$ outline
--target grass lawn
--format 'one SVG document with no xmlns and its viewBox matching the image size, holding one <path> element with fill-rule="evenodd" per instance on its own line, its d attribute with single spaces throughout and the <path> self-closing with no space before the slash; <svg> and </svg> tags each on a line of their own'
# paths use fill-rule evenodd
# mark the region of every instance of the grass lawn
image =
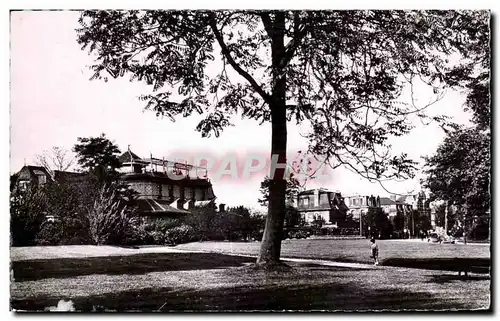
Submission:
<svg viewBox="0 0 500 321">
<path fill-rule="evenodd" d="M 422 241 L 388 240 L 376 240 L 379 247 L 379 259 L 381 263 L 402 259 L 412 260 L 423 259 L 452 259 L 456 258 L 463 259 L 480 258 L 485 259 L 490 258 L 490 246 L 480 244 L 446 244 L 430 243 Z M 371 263 L 369 240 L 364 239 L 352 240 L 302 240 L 283 240 L 281 253 L 282 257 L 320 259 L 345 262 Z M 174 249 L 203 251 L 219 253 L 247 255 L 258 255 L 260 247 L 260 242 L 195 242 L 191 243 L 178 245 Z"/>
<path fill-rule="evenodd" d="M 458 278 L 457 273 L 396 267 L 382 267 L 370 270 L 350 268 L 330 267 L 312 264 L 290 263 L 294 268 L 290 272 L 266 273 L 250 269 L 245 263 L 254 262 L 253 258 L 231 256 L 214 253 L 150 253 L 137 255 L 60 259 L 47 259 L 14 261 L 12 265 L 15 281 L 11 286 L 11 305 L 14 309 L 29 310 L 43 310 L 49 306 L 55 306 L 60 299 L 71 299 L 78 311 L 104 310 L 125 311 L 135 310 L 148 311 L 190 311 L 313 310 L 396 310 L 487 309 L 490 305 L 490 276 L 475 275 L 468 278 Z"/>
<path fill-rule="evenodd" d="M 105 310 L 124 311 L 136 310 L 147 311 L 206 311 L 291 310 L 295 311 L 314 310 L 413 310 L 488 309 L 490 305 L 490 276 L 486 274 L 473 274 L 466 278 L 458 277 L 457 273 L 440 267 L 445 264 L 462 260 L 490 262 L 490 247 L 485 245 L 439 244 L 406 241 L 380 240 L 379 244 L 382 266 L 374 269 L 328 266 L 299 262 L 287 262 L 294 267 L 291 272 L 267 273 L 250 269 L 248 265 L 254 262 L 261 243 L 217 242 L 198 242 L 169 247 L 152 247 L 137 249 L 126 249 L 117 247 L 73 246 L 17 248 L 11 249 L 12 268 L 15 281 L 11 285 L 11 307 L 18 310 L 43 310 L 47 307 L 56 305 L 60 299 L 71 299 L 79 311 Z M 365 240 L 285 240 L 282 247 L 282 257 L 317 259 L 348 262 L 370 263 L 369 242 Z"/>
</svg>

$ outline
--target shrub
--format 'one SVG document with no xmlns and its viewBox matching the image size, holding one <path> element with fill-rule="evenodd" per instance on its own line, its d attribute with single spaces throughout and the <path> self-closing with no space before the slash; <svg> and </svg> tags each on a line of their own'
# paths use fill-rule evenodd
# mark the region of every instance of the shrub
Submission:
<svg viewBox="0 0 500 321">
<path fill-rule="evenodd" d="M 154 241 L 148 228 L 150 226 L 144 222 L 138 222 L 138 223 L 131 226 L 131 227 L 123 237 L 122 241 L 122 245 L 127 245 L 131 246 L 138 245 L 149 245 L 154 244 Z"/>
<path fill-rule="evenodd" d="M 164 237 L 164 241 L 166 244 L 173 245 L 195 241 L 199 239 L 194 230 L 191 226 L 184 224 L 170 228 L 165 232 Z"/>
<path fill-rule="evenodd" d="M 43 213 L 45 210 L 45 195 L 40 190 L 32 189 L 25 190 L 27 191 L 16 190 L 11 193 L 10 206 L 10 233 L 12 246 L 33 246 L 36 242 L 36 236 L 40 230 L 44 217 Z"/>
<path fill-rule="evenodd" d="M 41 246 L 60 245 L 61 241 L 63 237 L 63 231 L 62 224 L 57 222 L 51 223 L 53 222 L 49 222 L 42 225 L 40 230 L 37 234 L 35 240 L 36 244 Z"/>
<path fill-rule="evenodd" d="M 115 186 L 112 185 L 108 187 L 102 187 L 99 194 L 96 198 L 94 203 L 88 214 L 89 228 L 89 232 L 92 242 L 97 245 L 108 244 L 120 244 L 123 240 L 133 225 L 137 223 L 137 219 L 133 214 L 129 212 L 123 201 L 119 198 Z"/>
<path fill-rule="evenodd" d="M 308 227 L 299 227 L 297 228 L 291 228 L 284 230 L 284 234 L 285 238 L 292 238 L 301 239 L 309 237 L 312 233 L 312 229 Z"/>
<path fill-rule="evenodd" d="M 159 231 L 154 230 L 150 232 L 149 233 L 150 239 L 151 239 L 153 244 L 156 245 L 163 245 L 167 243 L 166 240 L 166 233 Z"/>
</svg>

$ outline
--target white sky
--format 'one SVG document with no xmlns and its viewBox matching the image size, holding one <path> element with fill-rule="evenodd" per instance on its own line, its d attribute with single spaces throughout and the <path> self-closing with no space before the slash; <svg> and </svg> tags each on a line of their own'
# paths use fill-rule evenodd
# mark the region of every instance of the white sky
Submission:
<svg viewBox="0 0 500 321">
<path fill-rule="evenodd" d="M 235 120 L 236 126 L 227 128 L 219 138 L 202 138 L 200 133 L 194 130 L 199 118 L 194 116 L 186 119 L 180 118 L 174 123 L 166 119 L 157 119 L 153 112 L 143 112 L 144 103 L 137 99 L 138 95 L 151 91 L 145 85 L 129 82 L 127 78 L 113 79 L 106 83 L 102 81 L 89 81 L 91 73 L 86 66 L 92 64 L 92 58 L 80 48 L 76 41 L 77 12 L 62 11 L 42 12 L 25 11 L 11 13 L 11 154 L 10 173 L 16 172 L 26 163 L 31 164 L 35 162 L 35 156 L 56 145 L 70 150 L 78 137 L 96 136 L 103 132 L 117 143 L 123 152 L 130 143 L 132 151 L 143 157 L 148 157 L 150 152 L 156 157 L 168 156 L 180 150 L 202 151 L 221 156 L 232 154 L 258 153 L 266 155 L 270 149 L 270 124 L 260 126 L 252 120 Z M 424 126 L 420 122 L 410 135 L 393 141 L 393 153 L 407 152 L 410 157 L 419 160 L 420 156 L 432 154 L 444 136 L 443 132 L 435 125 Z M 255 206 L 259 195 L 259 185 L 265 173 L 246 181 L 212 180 L 218 201 L 231 205 Z M 309 184 L 308 188 L 322 187 L 341 191 L 343 195 L 362 194 L 388 195 L 378 184 L 370 184 L 345 169 L 336 169 L 332 181 Z M 445 98 L 432 107 L 431 113 L 442 113 L 453 117 L 456 122 L 466 123 L 470 116 L 462 111 L 463 98 L 459 93 L 449 92 Z M 288 148 L 291 152 L 306 148 L 304 140 L 298 135 L 296 126 L 289 124 Z M 405 193 L 418 187 L 417 181 L 413 180 L 402 183 L 385 184 L 389 190 L 396 193 Z"/>
</svg>

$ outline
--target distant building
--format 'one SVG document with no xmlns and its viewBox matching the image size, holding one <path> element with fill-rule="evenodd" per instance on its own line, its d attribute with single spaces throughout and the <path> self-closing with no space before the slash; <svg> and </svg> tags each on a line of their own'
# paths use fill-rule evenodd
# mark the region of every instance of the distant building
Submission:
<svg viewBox="0 0 500 321">
<path fill-rule="evenodd" d="M 86 176 L 86 174 L 82 173 L 62 171 L 56 170 L 52 171 L 42 166 L 26 165 L 21 168 L 21 170 L 12 176 L 12 180 L 11 189 L 16 189 L 25 190 L 29 187 L 41 187 L 49 183 L 56 182 L 60 182 L 64 180 L 78 181 Z"/>
<path fill-rule="evenodd" d="M 21 170 L 15 174 L 15 179 L 16 183 L 14 188 L 17 188 L 21 190 L 25 190 L 29 187 L 41 187 L 49 182 L 53 181 L 52 175 L 50 174 L 48 170 L 41 166 L 26 165 L 21 168 Z"/>
<path fill-rule="evenodd" d="M 340 192 L 335 192 L 320 188 L 321 189 L 314 189 L 303 191 L 297 194 L 294 203 L 295 206 L 305 221 L 305 222 L 309 224 L 319 219 L 323 219 L 327 225 L 331 224 L 339 226 L 345 221 L 348 208 L 345 205 L 344 200 Z"/>
<path fill-rule="evenodd" d="M 184 163 L 175 162 L 163 159 L 153 158 L 141 158 L 130 150 L 119 156 L 120 166 L 118 170 L 121 174 L 121 179 L 139 194 L 137 202 L 140 215 L 159 218 L 188 214 L 190 208 L 202 206 L 215 206 L 215 201 L 216 197 L 213 191 L 212 185 L 207 176 L 207 172 L 206 168 L 198 167 Z"/>
<path fill-rule="evenodd" d="M 365 195 L 356 195 L 352 196 L 345 197 L 345 204 L 349 209 L 348 213 L 351 215 L 353 220 L 359 221 L 361 215 L 365 215 L 370 207 L 379 207 L 381 199 L 372 195 L 371 196 Z"/>
<path fill-rule="evenodd" d="M 381 197 L 380 200 L 380 207 L 383 209 L 384 213 L 388 214 L 389 217 L 393 217 L 396 216 L 398 208 L 396 197 Z"/>
<path fill-rule="evenodd" d="M 216 208 L 215 201 L 216 197 L 213 191 L 212 184 L 207 177 L 207 172 L 205 168 L 197 167 L 184 163 L 180 163 L 151 157 L 147 159 L 141 158 L 129 150 L 119 157 L 120 166 L 117 170 L 121 174 L 120 179 L 138 193 L 137 206 L 140 215 L 152 218 L 177 217 L 190 213 L 189 208 L 206 206 Z M 31 186 L 40 187 L 48 183 L 66 180 L 77 183 L 88 175 L 83 173 L 52 171 L 40 166 L 25 165 L 18 173 L 11 176 L 11 190 L 18 188 L 24 190 Z M 224 211 L 224 204 L 220 204 L 219 211 Z"/>
</svg>

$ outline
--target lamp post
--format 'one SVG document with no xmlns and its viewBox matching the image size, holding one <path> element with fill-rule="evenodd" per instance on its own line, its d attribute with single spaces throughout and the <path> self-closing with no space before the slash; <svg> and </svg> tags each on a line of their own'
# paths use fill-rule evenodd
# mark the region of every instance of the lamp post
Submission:
<svg viewBox="0 0 500 321">
<path fill-rule="evenodd" d="M 445 219 L 444 225 L 444 229 L 446 237 L 448 234 L 447 235 L 448 225 L 448 201 L 446 201 L 445 204 L 445 216 L 444 221 Z"/>
<path fill-rule="evenodd" d="M 360 234 L 361 238 L 363 236 L 362 231 L 362 213 L 360 210 L 359 214 L 360 226 Z"/>
</svg>

